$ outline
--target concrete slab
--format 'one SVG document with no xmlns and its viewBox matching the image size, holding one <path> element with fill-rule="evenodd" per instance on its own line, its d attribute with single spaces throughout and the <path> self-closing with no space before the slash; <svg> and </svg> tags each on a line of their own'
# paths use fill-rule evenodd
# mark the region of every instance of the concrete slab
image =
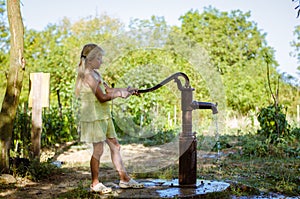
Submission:
<svg viewBox="0 0 300 199">
<path fill-rule="evenodd" d="M 197 187 L 180 187 L 178 183 L 178 179 L 172 180 L 170 181 L 158 179 L 149 179 L 145 180 L 135 180 L 139 182 L 144 183 L 145 187 L 142 189 L 122 189 L 115 184 L 111 184 L 109 183 L 105 185 L 113 187 L 113 193 L 109 194 L 100 195 L 101 198 L 116 198 L 120 199 L 131 198 L 141 198 L 145 199 L 156 198 L 166 198 L 170 199 L 175 198 L 177 199 L 182 198 L 202 198 L 206 197 L 210 194 L 220 193 L 226 191 L 230 186 L 230 184 L 225 182 L 217 181 L 201 180 L 197 180 Z"/>
</svg>

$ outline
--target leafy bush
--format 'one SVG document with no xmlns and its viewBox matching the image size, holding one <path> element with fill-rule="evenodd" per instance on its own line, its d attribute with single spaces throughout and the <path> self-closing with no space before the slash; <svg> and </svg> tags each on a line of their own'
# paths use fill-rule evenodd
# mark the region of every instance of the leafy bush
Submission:
<svg viewBox="0 0 300 199">
<path fill-rule="evenodd" d="M 41 147 L 49 147 L 53 146 L 58 143 L 62 143 L 75 140 L 78 138 L 76 115 L 76 111 L 71 107 L 66 107 L 61 110 L 56 106 L 52 106 L 46 109 L 43 109 L 42 119 L 43 123 L 41 139 Z M 31 111 L 26 104 L 22 107 L 19 107 L 17 112 L 16 119 L 15 119 L 11 145 L 11 151 L 10 153 L 12 157 L 29 157 L 29 153 L 31 144 L 31 130 L 32 124 Z"/>
<path fill-rule="evenodd" d="M 24 106 L 19 106 L 17 111 L 13 129 L 11 145 L 11 151 L 10 153 L 12 157 L 19 155 L 23 157 L 28 157 L 29 155 L 29 150 L 31 139 L 31 113 L 29 109 L 27 104 L 24 104 Z"/>
<path fill-rule="evenodd" d="M 265 137 L 266 139 L 270 144 L 275 143 L 281 142 L 285 139 L 290 135 L 290 128 L 289 130 L 290 125 L 288 123 L 286 119 L 286 115 L 285 115 L 282 110 L 284 108 L 280 105 L 274 105 L 274 104 L 267 107 L 261 109 L 258 116 L 258 120 L 260 124 L 261 129 L 258 130 L 258 134 L 259 134 Z"/>
<path fill-rule="evenodd" d="M 57 167 L 49 162 L 40 162 L 37 160 L 33 160 L 30 165 L 28 169 L 28 177 L 34 181 L 37 181 L 43 179 L 49 178 L 51 175 L 59 173 L 61 170 Z"/>
<path fill-rule="evenodd" d="M 286 120 L 286 116 L 283 112 L 283 106 L 279 105 L 277 106 L 273 104 L 267 107 L 261 109 L 258 115 L 258 120 L 260 124 L 260 128 L 257 132 L 257 134 L 246 135 L 241 139 L 243 144 L 243 155 L 248 156 L 265 157 L 269 156 L 278 157 L 297 157 L 299 153 L 300 149 L 299 144 L 299 129 L 297 128 L 292 129 Z"/>
<path fill-rule="evenodd" d="M 144 138 L 144 140 L 141 140 L 144 146 L 151 146 L 164 144 L 173 141 L 176 136 L 176 132 L 173 130 L 167 130 L 165 131 L 161 131 L 156 134 L 153 136 L 149 138 Z"/>
<path fill-rule="evenodd" d="M 291 142 L 284 142 L 282 141 L 277 143 L 271 144 L 267 141 L 261 136 L 246 135 L 241 139 L 243 147 L 242 152 L 243 155 L 249 157 L 253 156 L 258 157 L 271 157 L 269 156 L 276 157 L 298 157 L 300 153 L 299 140 L 295 140 Z"/>
<path fill-rule="evenodd" d="M 265 157 L 269 155 L 268 150 L 268 145 L 263 141 L 265 140 L 261 140 L 256 137 L 251 136 L 253 135 L 247 135 L 249 136 L 244 136 L 242 141 L 243 145 L 243 147 L 242 154 L 245 156 L 249 156 L 249 157 L 253 156 L 260 157 Z"/>
<path fill-rule="evenodd" d="M 52 165 L 49 161 L 45 162 L 41 162 L 37 159 L 35 159 L 31 161 L 29 159 L 16 157 L 17 158 L 10 158 L 10 169 L 13 175 L 21 177 L 26 177 L 34 181 L 45 179 L 52 175 L 60 172 L 61 170 L 53 164 Z"/>
<path fill-rule="evenodd" d="M 46 147 L 52 146 L 57 143 L 62 143 L 75 140 L 78 138 L 77 125 L 76 117 L 73 110 L 71 108 L 67 107 L 61 110 L 57 107 L 51 107 L 48 111 L 44 111 L 43 116 L 43 124 L 42 143 L 42 147 Z"/>
<path fill-rule="evenodd" d="M 173 129 L 168 129 L 170 130 L 159 131 L 149 137 L 134 137 L 126 135 L 124 135 L 119 138 L 121 144 L 137 143 L 141 143 L 145 146 L 151 146 L 160 145 L 171 142 L 172 141 L 176 138 L 178 131 L 177 131 Z"/>
<path fill-rule="evenodd" d="M 298 139 L 299 141 L 300 137 L 300 128 L 296 128 L 298 127 L 295 128 L 291 130 L 291 135 L 295 137 L 295 139 Z"/>
</svg>

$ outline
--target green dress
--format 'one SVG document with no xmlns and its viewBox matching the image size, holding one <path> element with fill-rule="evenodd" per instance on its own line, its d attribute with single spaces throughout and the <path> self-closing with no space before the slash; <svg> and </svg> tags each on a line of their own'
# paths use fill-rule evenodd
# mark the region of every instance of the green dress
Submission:
<svg viewBox="0 0 300 199">
<path fill-rule="evenodd" d="M 84 84 L 81 89 L 80 95 L 81 100 L 80 117 L 80 142 L 87 142 L 92 143 L 105 141 L 107 137 L 110 138 L 115 138 L 117 137 L 114 126 L 112 121 L 112 117 L 110 107 L 110 103 L 109 101 L 101 103 L 98 100 L 90 87 Z M 105 94 L 105 91 L 103 83 L 100 83 L 99 85 Z M 99 82 L 103 82 L 102 80 Z"/>
</svg>

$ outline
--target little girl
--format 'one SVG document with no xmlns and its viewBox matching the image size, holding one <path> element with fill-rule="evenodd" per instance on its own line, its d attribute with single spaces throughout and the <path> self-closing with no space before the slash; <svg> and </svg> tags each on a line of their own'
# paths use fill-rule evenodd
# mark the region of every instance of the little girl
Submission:
<svg viewBox="0 0 300 199">
<path fill-rule="evenodd" d="M 100 160 L 103 153 L 104 142 L 106 142 L 110 148 L 112 161 L 119 174 L 120 178 L 119 186 L 122 188 L 144 188 L 143 184 L 137 182 L 129 177 L 124 167 L 120 153 L 120 146 L 118 142 L 117 137 L 113 123 L 111 114 L 109 101 L 119 97 L 126 98 L 133 94 L 137 94 L 137 89 L 129 88 L 111 88 L 103 81 L 101 76 L 97 71 L 100 67 L 102 63 L 102 56 L 105 54 L 102 48 L 95 44 L 88 44 L 83 47 L 78 68 L 78 74 L 76 82 L 75 95 L 81 99 L 80 119 L 81 133 L 80 140 L 83 142 L 93 143 L 93 152 L 90 163 L 92 181 L 90 189 L 95 192 L 108 193 L 112 191 L 112 189 L 102 184 L 98 179 Z"/>
</svg>

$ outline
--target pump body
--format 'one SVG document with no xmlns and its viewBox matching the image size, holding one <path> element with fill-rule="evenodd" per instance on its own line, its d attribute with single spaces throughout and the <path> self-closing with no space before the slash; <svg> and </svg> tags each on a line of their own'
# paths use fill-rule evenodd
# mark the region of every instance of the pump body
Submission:
<svg viewBox="0 0 300 199">
<path fill-rule="evenodd" d="M 178 88 L 181 92 L 181 99 L 182 121 L 182 131 L 179 138 L 179 176 L 178 178 L 179 182 L 179 186 L 184 187 L 196 187 L 197 177 L 197 143 L 196 134 L 192 128 L 192 111 L 196 109 L 211 109 L 214 114 L 218 113 L 217 104 L 206 102 L 201 102 L 193 101 L 193 93 L 194 89 L 190 87 L 189 79 L 187 75 L 183 73 L 179 72 L 174 74 L 163 81 L 159 84 L 151 88 L 143 90 L 139 90 L 138 93 L 144 93 L 156 90 L 170 81 L 175 80 Z M 178 78 L 179 76 L 184 77 L 185 81 L 184 87 Z"/>
</svg>

